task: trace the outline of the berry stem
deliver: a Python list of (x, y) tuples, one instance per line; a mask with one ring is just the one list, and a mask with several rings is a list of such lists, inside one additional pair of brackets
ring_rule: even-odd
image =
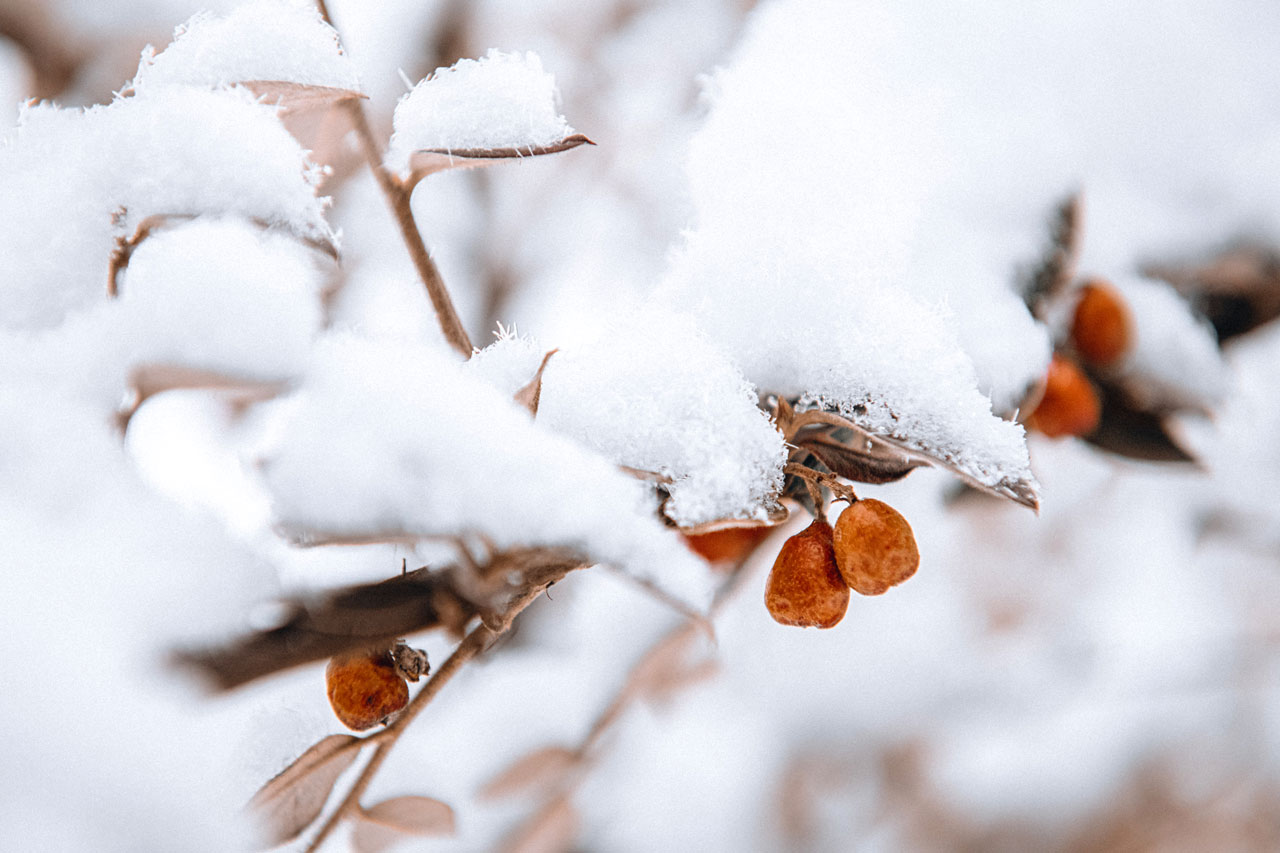
[[(824, 486), (838, 499), (844, 500), (852, 504), (859, 500), (852, 488), (833, 475), (817, 471), (799, 463), (787, 462), (784, 467), (784, 473), (800, 477), (810, 484)], [(819, 509), (823, 509), (820, 504)]]
[(353, 749), (372, 743), (376, 744), (373, 754), (340, 804), (330, 815), (306, 849), (306, 853), (317, 851), (341, 821), (359, 808), (359, 801), (400, 736), (411, 722), (434, 698), (451, 678), (467, 663), (490, 646), (495, 639), (509, 629), (518, 614), (545, 592), (549, 584), (534, 587), (515, 600), (496, 625), (481, 623), (471, 630), (393, 722), (384, 729), (369, 737), (353, 742)]

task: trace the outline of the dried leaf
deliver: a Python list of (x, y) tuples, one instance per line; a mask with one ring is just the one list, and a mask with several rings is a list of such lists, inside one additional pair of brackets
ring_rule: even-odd
[(564, 853), (572, 848), (579, 832), (580, 818), (573, 804), (565, 797), (560, 797), (537, 814), (506, 841), (500, 849), (506, 853)]
[(338, 778), (356, 759), (359, 749), (350, 745), (360, 740), (352, 735), (335, 734), (321, 740), (309, 748), (283, 771), (265, 784), (249, 802), (248, 808), (264, 828), (264, 839), (268, 846), (276, 846), (294, 838), (309, 826), (321, 812)]
[[(983, 483), (943, 457), (925, 450), (910, 447), (899, 439), (873, 433), (836, 413), (820, 410), (811, 410), (797, 413), (792, 420), (796, 444), (812, 451), (816, 457), (818, 452), (804, 443), (811, 428), (817, 426), (847, 430), (849, 438), (845, 441), (837, 442), (844, 452), (840, 459), (832, 458), (835, 463), (849, 463), (847, 455), (852, 454), (863, 458), (866, 469), (871, 476), (887, 476), (905, 468), (903, 475), (913, 467), (931, 466), (946, 469), (977, 489), (1012, 501), (1037, 511), (1039, 506), (1037, 486), (1033, 479), (1025, 478), (1005, 478), (994, 484)], [(830, 451), (833, 439), (819, 444), (823, 449)], [(847, 469), (857, 474), (856, 465)], [(827, 430), (815, 430), (820, 433)]]
[(265, 103), (277, 105), (282, 116), (319, 109), (327, 109), (348, 101), (363, 99), (367, 97), (360, 92), (339, 88), (275, 80), (241, 81), (239, 84), (252, 92)]
[(354, 849), (360, 853), (378, 853), (405, 839), (406, 836), (421, 837), (454, 835), (456, 829), (453, 809), (443, 801), (421, 796), (403, 796), (384, 801), (361, 811), (354, 824), (352, 839)]
[(1111, 387), (1099, 385), (1102, 407), (1099, 425), (1092, 433), (1084, 437), (1086, 441), (1104, 450), (1129, 458), (1146, 461), (1192, 463), (1198, 460), (1180, 446), (1169, 432), (1165, 417), (1160, 414), (1141, 410), (1130, 404), (1124, 394)]
[(559, 746), (549, 746), (530, 752), (509, 765), (486, 784), (478, 793), (481, 798), (490, 800), (511, 797), (531, 791), (546, 791), (557, 786), (572, 769), (578, 765), (580, 758), (575, 751)]
[(589, 138), (581, 134), (574, 134), (557, 142), (544, 146), (478, 149), (424, 149), (414, 152), (409, 161), (410, 176), (404, 180), (405, 187), (412, 189), (421, 179), (437, 172), (454, 168), (470, 168), (533, 156), (539, 156), (567, 151), (585, 144), (595, 145)]
[(878, 453), (873, 445), (869, 451), (867, 442), (845, 429), (825, 426), (807, 428), (799, 432), (794, 440), (796, 445), (809, 451), (834, 474), (856, 482), (880, 484), (896, 481), (925, 463), (918, 460), (907, 459), (896, 453), (884, 451), (883, 446)]
[(545, 354), (534, 376), (529, 383), (516, 392), (514, 399), (516, 403), (526, 408), (536, 417), (538, 410), (543, 373), (551, 357), (558, 352), (558, 349), (552, 349)]
[(1046, 307), (1074, 280), (1079, 251), (1082, 213), (1081, 194), (1074, 193), (1059, 204), (1050, 225), (1049, 244), (1040, 262), (1023, 277), (1022, 293), (1025, 304), (1036, 318), (1043, 320)]

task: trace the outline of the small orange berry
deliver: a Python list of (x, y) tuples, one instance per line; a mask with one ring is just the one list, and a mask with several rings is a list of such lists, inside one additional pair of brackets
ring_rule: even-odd
[(1121, 294), (1112, 286), (1102, 280), (1094, 280), (1085, 284), (1075, 308), (1070, 334), (1071, 342), (1075, 349), (1087, 362), (1102, 367), (1113, 364), (1131, 348), (1134, 336), (1131, 314)]
[(338, 719), (349, 728), (358, 731), (373, 727), (406, 706), (409, 698), (407, 683), (397, 671), (391, 652), (385, 650), (335, 656), (326, 667), (326, 681), (328, 698)]
[(1076, 365), (1069, 360), (1055, 354), (1048, 369), (1043, 397), (1033, 412), (1026, 420), (1026, 426), (1050, 437), (1087, 435), (1097, 427), (1101, 416), (1101, 406), (1098, 396), (1088, 379)]
[(919, 553), (911, 527), (904, 517), (889, 505), (874, 499), (861, 499), (849, 505), (840, 515), (834, 529), (834, 548), (837, 565), (844, 580), (853, 590), (863, 595), (879, 595), (910, 578), (919, 566)]
[(681, 534), (689, 548), (708, 562), (715, 564), (736, 564), (747, 558), (760, 542), (769, 535), (771, 529), (764, 526), (752, 526), (748, 527), (732, 527), (699, 534)]
[(840, 622), (846, 612), (850, 598), (849, 590), (844, 582), (836, 565), (832, 541), (832, 528), (824, 519), (817, 519), (807, 528), (785, 542), (768, 576), (765, 592), (766, 607), (774, 620), (782, 624), (803, 627), (831, 628)]

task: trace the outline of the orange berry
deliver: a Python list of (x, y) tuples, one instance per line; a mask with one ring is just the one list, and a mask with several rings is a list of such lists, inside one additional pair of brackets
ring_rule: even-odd
[(911, 527), (904, 517), (889, 505), (874, 499), (861, 499), (849, 505), (840, 515), (834, 529), (834, 547), (836, 562), (844, 581), (855, 591), (863, 595), (879, 595), (910, 578), (919, 566), (919, 553)]
[(1026, 420), (1026, 426), (1050, 437), (1087, 435), (1097, 428), (1101, 415), (1101, 406), (1098, 396), (1088, 379), (1078, 367), (1069, 360), (1055, 354), (1048, 369), (1044, 394), (1036, 408)]
[(689, 548), (704, 559), (713, 564), (736, 564), (744, 560), (771, 531), (769, 527), (759, 526), (732, 527), (699, 534), (681, 534)]
[(773, 619), (782, 624), (803, 627), (831, 628), (840, 622), (846, 612), (850, 598), (849, 590), (842, 578), (836, 564), (832, 541), (832, 528), (824, 519), (818, 519), (803, 531), (789, 538), (784, 544), (766, 581), (765, 604)]
[(337, 718), (349, 728), (358, 731), (367, 729), (387, 720), (389, 716), (405, 707), (409, 698), (407, 683), (397, 671), (391, 652), (383, 651), (334, 656), (326, 668), (327, 695)]
[(1123, 298), (1115, 288), (1100, 279), (1085, 283), (1075, 308), (1070, 334), (1071, 342), (1075, 349), (1087, 362), (1101, 367), (1113, 364), (1131, 348), (1134, 336), (1131, 314)]

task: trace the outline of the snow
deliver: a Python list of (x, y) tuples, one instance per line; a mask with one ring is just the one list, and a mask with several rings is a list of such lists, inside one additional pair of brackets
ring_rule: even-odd
[[(664, 514), (684, 527), (731, 518), (765, 520), (781, 488), (786, 452), (782, 437), (758, 405), (754, 392), (730, 361), (701, 334), (691, 319), (651, 303), (624, 312), (579, 343), (567, 344), (552, 356), (544, 373), (538, 423), (606, 456), (616, 464), (673, 478)], [(522, 371), (504, 370), (511, 378), (501, 387), (515, 389), (530, 379), (542, 355), (536, 343), (507, 336), (474, 357), (472, 368), (499, 375), (498, 360), (515, 361), (502, 351), (522, 352)]]
[(541, 61), (535, 53), (504, 53), (493, 48), (481, 59), (463, 59), (421, 81), (396, 104), (393, 136), (386, 158), (387, 167), (402, 174), (408, 171), (412, 152), (423, 149), (454, 150), (515, 148), (524, 150), (552, 145), (575, 132), (559, 112), (554, 76), (543, 69)]
[[(853, 37), (850, 16), (821, 3), (765, 7), (730, 66), (715, 76), (708, 121), (692, 142), (689, 169), (697, 212), (696, 224), (675, 260), (666, 287), (673, 298), (693, 312), (712, 340), (725, 348), (760, 391), (801, 397), (802, 404), (830, 407), (866, 428), (946, 459), (986, 485), (1031, 478), (1021, 428), (992, 415), (991, 401), (980, 392), (974, 364), (961, 347), (953, 312), (911, 286), (910, 256), (927, 237), (915, 233), (918, 210), (943, 164), (930, 124), (936, 121), (926, 96), (891, 88), (875, 68), (848, 67), (829, 58), (847, 53), (844, 41)], [(993, 360), (1013, 365), (999, 390), (1007, 407), (1010, 389), (1028, 386), (1044, 365), (1048, 348), (1023, 309), (1018, 340), (1031, 343), (1015, 362), (1006, 348)], [(777, 55), (793, 57), (780, 67)]]
[(317, 363), (300, 389), (277, 446), (266, 450), (262, 464), (280, 522), (340, 535), (402, 530), (425, 538), (479, 533), (501, 548), (536, 545), (575, 548), (594, 561), (605, 562), (654, 582), (700, 607), (706, 604), (710, 581), (705, 564), (659, 523), (650, 489), (595, 454), (534, 424), (527, 413), (491, 385), (468, 375), (453, 359), (432, 348), (340, 337), (317, 354)]
[[(11, 276), (0, 298), (0, 323), (11, 328), (48, 328), (69, 314), (106, 297), (108, 261), (118, 239), (129, 238), (148, 217), (233, 214), (287, 230), (305, 239), (327, 243), (333, 237), (323, 217), (325, 204), (314, 193), (317, 174), (308, 165), (303, 151), (277, 121), (272, 108), (257, 104), (248, 92), (168, 88), (83, 110), (65, 110), (46, 105), (26, 107), (8, 145), (0, 150), (0, 180), (8, 189), (0, 200), (0, 217), (7, 225), (0, 234), (0, 260)], [(31, 252), (33, 245), (47, 246), (47, 251)]]
[(280, 81), (353, 90), (360, 89), (354, 66), (341, 50), (336, 32), (322, 20), (313, 4), (268, 1), (241, 5), (220, 18), (204, 11), (175, 29), (173, 42), (157, 55), (150, 45), (143, 52), (137, 75), (129, 86), (137, 92), (168, 86), (222, 87), (250, 81)]

